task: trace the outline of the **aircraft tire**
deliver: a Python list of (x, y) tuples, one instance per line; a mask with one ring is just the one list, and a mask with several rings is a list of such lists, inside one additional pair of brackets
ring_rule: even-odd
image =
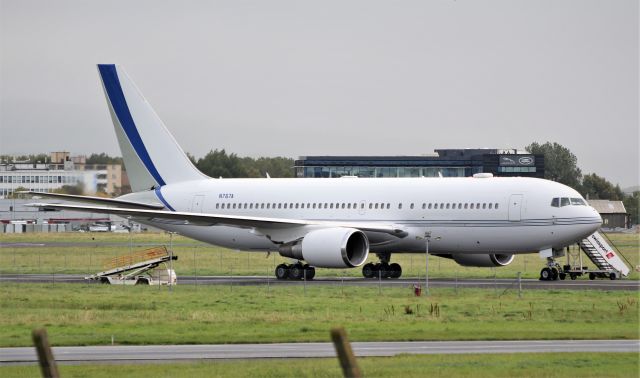
[(377, 274), (375, 267), (375, 264), (372, 263), (368, 263), (363, 266), (362, 271), (363, 277), (369, 279), (374, 278)]
[(400, 265), (396, 263), (393, 263), (389, 265), (390, 273), (390, 278), (396, 278), (396, 279), (400, 277), (402, 273), (402, 269)]
[(305, 280), (313, 280), (316, 272), (314, 267), (307, 265), (305, 265), (304, 268), (304, 277), (302, 277), (307, 279)]
[(289, 269), (287, 265), (285, 264), (281, 264), (277, 266), (275, 270), (275, 274), (277, 279), (282, 280), (287, 279), (289, 275)]
[(546, 267), (542, 269), (540, 273), (540, 280), (547, 281), (551, 280), (552, 274), (551, 270), (547, 267)]
[(300, 280), (304, 278), (304, 268), (299, 264), (294, 264), (289, 267), (289, 278), (292, 280)]
[(388, 278), (391, 276), (391, 272), (389, 264), (383, 262), (382, 264), (381, 262), (378, 269), (380, 270), (379, 277), (384, 278)]

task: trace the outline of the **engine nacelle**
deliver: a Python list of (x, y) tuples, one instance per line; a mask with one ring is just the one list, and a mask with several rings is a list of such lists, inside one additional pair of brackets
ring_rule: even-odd
[(304, 260), (309, 264), (316, 267), (333, 268), (350, 268), (360, 266), (366, 261), (369, 251), (369, 241), (365, 234), (357, 229), (336, 227), (311, 231), (305, 235), (303, 239), (294, 243), (281, 246), (279, 250), (280, 255), (300, 260)]
[(515, 256), (512, 254), (452, 254), (452, 258), (459, 264), (463, 266), (474, 267), (492, 267), (505, 266), (509, 264), (514, 260)]

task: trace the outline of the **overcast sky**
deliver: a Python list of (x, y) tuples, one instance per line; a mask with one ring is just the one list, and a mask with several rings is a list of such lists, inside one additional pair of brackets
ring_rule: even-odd
[(427, 155), (437, 148), (523, 148), (531, 142), (556, 141), (575, 153), (585, 174), (593, 172), (625, 187), (639, 184), (639, 58), (638, 1), (633, 0), (367, 1), (86, 1), (0, 0), (0, 153), (30, 153), (66, 150), (78, 155), (99, 152), (120, 155), (96, 69), (95, 63), (119, 63), (125, 68), (184, 149), (199, 158), (214, 148), (251, 156), (352, 155)]

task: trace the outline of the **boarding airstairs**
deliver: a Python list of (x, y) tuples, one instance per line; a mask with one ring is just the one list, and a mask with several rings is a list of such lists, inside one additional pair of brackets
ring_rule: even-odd
[[(113, 258), (105, 261), (102, 271), (86, 277), (87, 280), (96, 280), (105, 283), (129, 283), (137, 284), (141, 283), (148, 284), (151, 282), (153, 277), (148, 274), (149, 271), (156, 268), (161, 264), (167, 263), (172, 260), (177, 260), (177, 256), (170, 255), (165, 246), (160, 246)], [(171, 284), (175, 284), (175, 272), (170, 272), (162, 275), (168, 277), (167, 281)], [(157, 281), (165, 281), (163, 278)]]
[[(621, 253), (613, 248), (605, 235), (597, 232), (582, 240), (574, 247), (566, 247), (567, 264), (562, 266), (553, 258), (565, 255), (564, 250), (560, 251), (554, 251), (554, 256), (547, 258), (547, 266), (541, 270), (540, 277), (541, 280), (563, 280), (568, 276), (573, 280), (582, 275), (588, 274), (589, 279), (602, 278), (608, 278), (613, 280), (628, 276), (630, 270), (629, 265), (631, 265)], [(596, 268), (592, 269), (584, 265), (583, 256), (582, 252), (595, 264)]]
[[(610, 245), (603, 235), (597, 232), (584, 239), (579, 244), (581, 249), (596, 266), (600, 270), (611, 278), (611, 274), (615, 274), (612, 279), (628, 276), (630, 269), (623, 259), (621, 254), (615, 251)], [(589, 276), (593, 279), (592, 275)]]

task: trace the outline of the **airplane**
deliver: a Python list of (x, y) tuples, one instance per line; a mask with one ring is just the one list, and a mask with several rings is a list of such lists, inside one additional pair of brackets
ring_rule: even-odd
[[(355, 177), (327, 178), (210, 178), (196, 168), (121, 66), (112, 64), (98, 64), (98, 70), (116, 134), (133, 192), (116, 198), (107, 198), (28, 192), (37, 195), (82, 202), (78, 204), (40, 203), (31, 205), (47, 209), (62, 209), (113, 214), (214, 245), (250, 252), (275, 252), (296, 262), (276, 266), (275, 274), (278, 279), (313, 279), (316, 268), (354, 268), (362, 266), (362, 275), (367, 278), (399, 278), (402, 272), (401, 265), (389, 261), (394, 253), (427, 253), (451, 259), (463, 266), (497, 267), (509, 265), (518, 253), (539, 253), (541, 257), (553, 258), (554, 253), (594, 233), (602, 223), (600, 215), (572, 188), (549, 180), (518, 177), (494, 177), (488, 173), (477, 174), (472, 177), (363, 178)], [(377, 255), (379, 263), (365, 263), (370, 253)]]

